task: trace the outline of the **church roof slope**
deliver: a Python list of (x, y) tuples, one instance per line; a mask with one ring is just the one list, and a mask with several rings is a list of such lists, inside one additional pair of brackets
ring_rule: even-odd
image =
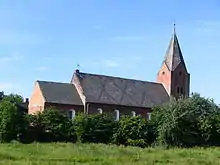
[(184, 60), (180, 46), (178, 40), (176, 33), (174, 31), (174, 33), (171, 39), (167, 50), (166, 53), (165, 57), (164, 62), (167, 66), (170, 71), (174, 71), (179, 64), (182, 63), (184, 66), (186, 70), (186, 68)]
[(46, 102), (51, 103), (63, 104), (72, 105), (83, 105), (83, 104), (78, 94), (74, 85), (73, 84), (56, 82), (41, 81), (37, 81), (44, 97)]
[(87, 102), (107, 104), (110, 104), (126, 106), (141, 107), (145, 107), (149, 108), (153, 106), (158, 105), (165, 102), (169, 100), (169, 97), (167, 93), (162, 84), (158, 83), (142, 81), (130, 79), (101, 75), (95, 74), (84, 73), (77, 71), (79, 72), (75, 72), (74, 76), (77, 76), (79, 80), (83, 90)]

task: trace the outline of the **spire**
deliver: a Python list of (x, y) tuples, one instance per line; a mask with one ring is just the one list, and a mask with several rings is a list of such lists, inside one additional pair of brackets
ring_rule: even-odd
[(176, 26), (174, 22), (174, 32), (171, 39), (167, 50), (166, 53), (165, 57), (164, 62), (167, 66), (170, 71), (174, 71), (179, 64), (182, 63), (185, 68), (186, 68), (182, 53), (179, 45), (178, 39), (176, 33)]

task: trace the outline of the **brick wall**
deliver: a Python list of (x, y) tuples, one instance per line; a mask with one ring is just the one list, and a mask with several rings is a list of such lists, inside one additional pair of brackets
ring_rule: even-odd
[(74, 109), (77, 115), (78, 112), (79, 113), (84, 113), (84, 106), (76, 105), (71, 105), (61, 104), (49, 103), (45, 103), (45, 109), (48, 108), (53, 107), (57, 109), (57, 110), (68, 111), (72, 109)]
[(28, 112), (29, 114), (33, 114), (37, 112), (45, 110), (44, 109), (44, 105), (45, 101), (44, 99), (38, 83), (36, 82), (34, 86), (34, 89), (29, 101), (28, 108)]
[(77, 91), (84, 105), (85, 105), (86, 99), (86, 98), (83, 91), (82, 87), (80, 83), (80, 81), (77, 75), (77, 72), (79, 72), (79, 71), (75, 71), (73, 77), (71, 81), (71, 83), (75, 85)]
[[(167, 92), (170, 96), (179, 97), (180, 95), (189, 96), (190, 88), (190, 76), (187, 72), (183, 64), (182, 63), (177, 66), (177, 68), (173, 71), (169, 71), (166, 65), (167, 64), (163, 64), (159, 72), (158, 71), (157, 82), (162, 83)], [(183, 92), (182, 94), (181, 92), (181, 87)], [(178, 91), (178, 87), (179, 89), (179, 94)]]
[(171, 94), (171, 73), (168, 69), (165, 63), (164, 63), (158, 73), (157, 78), (157, 82), (163, 84), (164, 87), (169, 95)]
[(131, 107), (125, 106), (112, 105), (104, 104), (95, 104), (89, 103), (88, 107), (89, 111), (89, 114), (92, 114), (99, 113), (98, 108), (101, 108), (104, 114), (105, 113), (116, 115), (115, 109), (119, 110), (120, 114), (120, 116), (123, 115), (132, 115), (132, 111), (133, 111), (137, 114), (135, 115), (140, 115), (144, 117), (147, 117), (147, 113), (152, 111), (151, 110), (150, 108)]

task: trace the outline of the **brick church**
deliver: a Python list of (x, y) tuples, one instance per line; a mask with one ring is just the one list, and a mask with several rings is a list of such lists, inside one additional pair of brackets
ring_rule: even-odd
[(42, 111), (51, 106), (57, 109), (67, 111), (71, 119), (74, 118), (77, 113), (93, 114), (94, 113), (114, 113), (117, 121), (122, 114), (131, 115), (140, 115), (147, 118), (150, 118), (150, 113), (152, 107), (169, 101), (170, 97), (189, 96), (190, 84), (190, 75), (187, 70), (180, 47), (176, 33), (175, 28), (167, 50), (161, 67), (158, 73), (156, 82), (143, 81), (118, 77), (88, 73), (84, 73), (77, 70), (74, 72), (70, 83), (53, 82), (43, 81), (36, 81), (34, 87), (32, 95), (31, 95), (28, 107), (28, 113), (33, 114), (36, 112)]

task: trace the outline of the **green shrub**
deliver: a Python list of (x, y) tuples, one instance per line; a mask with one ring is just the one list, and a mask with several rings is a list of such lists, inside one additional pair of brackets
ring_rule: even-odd
[(153, 121), (156, 128), (157, 138), (157, 144), (171, 146), (187, 147), (198, 146), (202, 146), (206, 145), (211, 144), (212, 135), (213, 131), (217, 134), (214, 136), (219, 136), (217, 132), (212, 129), (214, 125), (213, 120), (213, 115), (217, 115), (219, 111), (218, 107), (214, 103), (212, 100), (203, 98), (196, 94), (191, 97), (186, 99), (174, 100), (170, 101), (169, 103), (155, 108), (152, 115)]
[(26, 133), (26, 136), (24, 137), (24, 141), (28, 141), (30, 142), (34, 141), (45, 142), (60, 142), (64, 141), (69, 142), (75, 142), (76, 140), (76, 135), (74, 130), (74, 126), (71, 120), (69, 120), (65, 114), (61, 111), (54, 109), (49, 108), (51, 109), (46, 109), (43, 113), (39, 113), (35, 115), (29, 115), (29, 122), (30, 124)]
[(91, 115), (78, 115), (74, 120), (75, 128), (77, 136), (78, 141), (83, 142), (103, 143), (109, 143), (111, 140), (116, 123), (115, 122), (112, 117), (106, 114), (95, 114)]
[(113, 136), (113, 143), (118, 144), (138, 146), (142, 147), (146, 146), (150, 144), (152, 140), (151, 139), (152, 137), (151, 132), (152, 134), (151, 129), (152, 129), (148, 121), (143, 118), (138, 116), (134, 117), (123, 116), (119, 121)]
[(17, 135), (22, 133), (24, 127), (25, 127), (23, 118), (21, 112), (20, 114), (15, 104), (7, 100), (2, 100), (0, 103), (0, 137), (2, 142), (9, 142), (12, 140), (13, 140), (17, 139)]

